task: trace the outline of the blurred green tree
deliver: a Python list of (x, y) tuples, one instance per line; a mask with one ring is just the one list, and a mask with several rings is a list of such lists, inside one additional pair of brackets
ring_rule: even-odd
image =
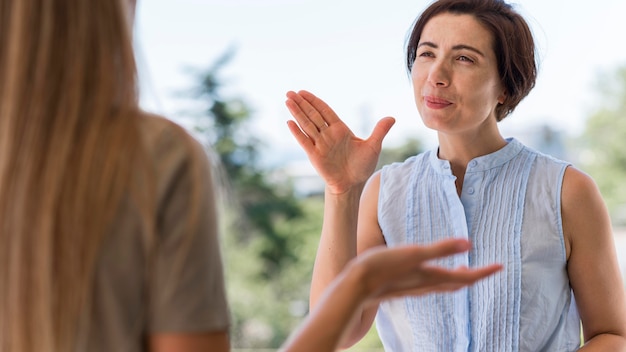
[(211, 147), (211, 151), (217, 155), (223, 172), (222, 183), (228, 185), (231, 195), (230, 199), (241, 212), (241, 216), (232, 224), (238, 228), (232, 233), (240, 241), (248, 241), (257, 236), (261, 239), (258, 250), (263, 262), (260, 274), (269, 278), (279, 274), (282, 267), (298, 259), (294, 254), (293, 247), (297, 245), (297, 240), (289, 233), (282, 231), (277, 225), (280, 220), (294, 220), (303, 217), (302, 209), (289, 185), (272, 183), (268, 176), (268, 172), (260, 164), (259, 153), (263, 145), (257, 137), (250, 133), (248, 128), (252, 113), (245, 101), (239, 98), (226, 98), (223, 94), (223, 85), (219, 75), (223, 68), (233, 57), (235, 50), (230, 50), (216, 60), (208, 70), (199, 73), (198, 85), (189, 93), (190, 97), (202, 103), (202, 111), (195, 116), (195, 131)]
[(253, 112), (242, 98), (227, 96), (223, 70), (234, 55), (234, 50), (229, 50), (204, 71), (192, 71), (198, 82), (196, 86), (180, 95), (193, 103), (191, 110), (183, 113), (192, 119), (193, 133), (207, 145), (210, 155), (215, 159), (219, 173), (217, 183), (222, 192), (224, 203), (221, 216), (222, 239), (227, 285), (232, 322), (231, 327), (232, 344), (234, 348), (278, 348), (308, 311), (308, 288), (316, 239), (320, 231), (321, 223), (319, 205), (309, 204), (295, 197), (292, 187), (286, 182), (273, 182), (270, 171), (263, 167), (259, 159), (264, 144), (249, 130)]
[(613, 221), (615, 225), (626, 225), (626, 172), (626, 65), (607, 73), (601, 74), (597, 80), (596, 91), (600, 102), (587, 119), (585, 129), (578, 144), (583, 147), (579, 154), (582, 168), (592, 176), (596, 181), (606, 202)]
[[(264, 143), (249, 130), (253, 113), (244, 100), (237, 97), (227, 97), (223, 71), (236, 52), (229, 49), (206, 70), (192, 71), (199, 84), (182, 94), (194, 104), (195, 108), (184, 114), (193, 118), (193, 133), (207, 145), (211, 156), (215, 158), (221, 172), (218, 182), (227, 205), (222, 211), (222, 243), (232, 320), (231, 331), (233, 347), (251, 349), (278, 348), (308, 313), (309, 285), (323, 217), (323, 197), (297, 198), (289, 182), (272, 180), (271, 172), (259, 162)], [(379, 165), (403, 160), (423, 150), (421, 142), (411, 138), (400, 147), (382, 149)], [(373, 327), (370, 332), (354, 349), (383, 350)]]

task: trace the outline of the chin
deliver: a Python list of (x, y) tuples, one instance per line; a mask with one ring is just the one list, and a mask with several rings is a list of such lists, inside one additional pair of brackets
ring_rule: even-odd
[(446, 127), (447, 125), (446, 121), (445, 121), (440, 118), (435, 117), (426, 115), (427, 116), (421, 115), (422, 117), (422, 122), (424, 126), (432, 130), (439, 131), (443, 131), (447, 129)]

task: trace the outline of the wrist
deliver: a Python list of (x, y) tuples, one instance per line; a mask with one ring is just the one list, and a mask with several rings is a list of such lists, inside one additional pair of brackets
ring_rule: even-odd
[(360, 305), (369, 299), (372, 293), (368, 283), (369, 274), (367, 266), (364, 262), (355, 257), (346, 266), (340, 281), (345, 285), (346, 289), (353, 291), (353, 298), (354, 302)]
[(335, 197), (360, 197), (366, 183), (357, 183), (359, 184), (347, 185), (326, 185), (325, 190), (325, 195)]

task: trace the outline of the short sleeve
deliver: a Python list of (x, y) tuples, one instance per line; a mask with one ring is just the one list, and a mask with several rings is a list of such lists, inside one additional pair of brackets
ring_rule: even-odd
[(156, 153), (159, 165), (160, 180), (158, 188), (157, 241), (154, 250), (148, 290), (149, 304), (147, 328), (149, 332), (202, 332), (227, 330), (229, 326), (229, 313), (225, 290), (222, 260), (220, 252), (216, 206), (210, 165), (207, 155), (200, 144), (185, 132), (175, 130), (170, 134), (164, 134), (158, 146), (162, 153)]

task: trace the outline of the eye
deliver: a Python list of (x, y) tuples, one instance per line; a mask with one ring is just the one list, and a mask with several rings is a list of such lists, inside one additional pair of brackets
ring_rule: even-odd
[(434, 54), (432, 52), (428, 51), (424, 51), (420, 53), (419, 52), (417, 56), (420, 57), (434, 57)]
[(462, 55), (458, 57), (458, 60), (461, 61), (470, 63), (474, 63), (474, 60), (467, 56), (463, 55)]

